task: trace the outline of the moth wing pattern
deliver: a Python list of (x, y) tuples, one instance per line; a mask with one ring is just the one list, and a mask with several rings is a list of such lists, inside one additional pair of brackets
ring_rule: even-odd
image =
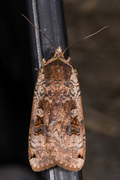
[(51, 158), (46, 150), (46, 125), (43, 118), (44, 114), (44, 107), (43, 97), (45, 93), (44, 88), (44, 75), (42, 67), (39, 71), (37, 81), (34, 92), (33, 102), (32, 109), (30, 125), (29, 134), (29, 142), (28, 146), (29, 156), (29, 161), (31, 166), (34, 171), (39, 171), (47, 169), (51, 167), (55, 166), (55, 164)]
[(31, 166), (34, 171), (39, 171), (47, 169), (56, 165), (68, 170), (77, 171), (81, 169), (84, 163), (85, 159), (85, 132), (82, 107), (81, 94), (77, 76), (76, 70), (74, 70), (70, 63), (65, 60), (62, 56), (62, 51), (60, 47), (58, 47), (53, 58), (44, 63), (42, 67), (39, 71), (37, 82), (35, 87), (33, 101), (31, 118), (29, 134), (29, 161)]
[[(51, 104), (51, 115), (50, 119), (51, 119), (48, 127), (47, 138), (47, 149), (51, 157), (58, 166), (63, 167), (63, 168), (68, 170), (77, 171), (81, 169), (84, 163), (85, 159), (85, 131), (83, 119), (83, 114), (81, 96), (80, 89), (79, 85), (76, 71), (72, 67), (69, 85), (69, 87), (64, 86), (63, 91), (61, 90), (57, 96), (55, 101), (54, 104)], [(54, 111), (55, 110), (57, 109), (56, 120), (56, 122), (54, 117), (55, 113), (53, 112), (52, 114), (52, 107)], [(57, 107), (57, 99), (59, 99), (59, 104)], [(67, 94), (64, 95), (65, 89), (67, 90)]]

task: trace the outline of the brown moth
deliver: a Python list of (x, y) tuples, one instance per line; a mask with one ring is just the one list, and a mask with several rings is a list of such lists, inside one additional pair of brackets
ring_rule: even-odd
[(54, 57), (46, 62), (45, 59), (42, 59), (42, 67), (39, 71), (34, 93), (33, 101), (31, 118), (29, 136), (29, 161), (31, 166), (34, 171), (39, 171), (47, 169), (56, 165), (68, 170), (77, 171), (81, 169), (84, 163), (85, 159), (85, 132), (82, 107), (81, 94), (76, 71), (69, 62), (70, 58), (66, 60), (64, 58), (61, 47), (58, 47), (55, 52)]
[[(82, 40), (82, 39), (72, 44), (62, 52), (60, 45), (56, 50), (51, 41), (47, 38), (45, 34), (37, 28), (23, 15), (22, 15), (37, 29), (48, 39), (53, 46), (55, 50), (54, 56), (46, 62), (46, 60), (42, 58), (42, 67), (39, 71), (37, 81), (35, 87), (33, 101), (31, 117), (29, 135), (29, 161), (31, 166), (34, 171), (41, 171), (57, 165), (65, 169), (72, 171), (79, 171), (82, 167), (84, 163), (85, 159), (85, 143), (86, 145), (85, 136), (85, 132), (83, 116), (82, 102), (81, 97), (81, 93), (76, 71), (70, 63), (70, 58), (65, 59), (64, 54), (67, 49), (78, 42)], [(106, 26), (95, 33), (94, 33), (84, 38), (83, 39), (86, 39), (96, 34), (104, 29), (109, 26)]]

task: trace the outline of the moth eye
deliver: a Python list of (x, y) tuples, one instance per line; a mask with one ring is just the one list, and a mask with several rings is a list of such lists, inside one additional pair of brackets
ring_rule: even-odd
[(57, 79), (55, 79), (55, 82), (57, 82)]
[(60, 82), (61, 82), (60, 78), (59, 81)]

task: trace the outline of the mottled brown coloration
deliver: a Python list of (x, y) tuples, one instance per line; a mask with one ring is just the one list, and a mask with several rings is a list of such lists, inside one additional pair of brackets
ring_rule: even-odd
[(34, 92), (32, 111), (29, 135), (29, 159), (31, 167), (35, 171), (39, 171), (47, 169), (56, 165), (60, 166), (68, 170), (77, 171), (81, 169), (84, 163), (85, 159), (85, 131), (84, 126), (82, 105), (81, 96), (76, 70), (75, 71), (69, 62), (70, 58), (67, 60), (64, 59), (61, 48), (59, 46), (55, 53), (54, 57), (46, 62), (44, 58), (42, 62), (42, 67), (39, 71), (38, 77)]

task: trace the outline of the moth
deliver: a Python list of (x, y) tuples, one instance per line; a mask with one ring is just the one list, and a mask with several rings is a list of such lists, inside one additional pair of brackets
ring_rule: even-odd
[(84, 163), (85, 159), (85, 132), (82, 107), (81, 94), (76, 71), (69, 62), (70, 58), (66, 60), (63, 55), (61, 47), (58, 47), (55, 52), (54, 57), (50, 59), (46, 62), (45, 59), (42, 59), (42, 67), (39, 71), (37, 81), (35, 87), (33, 101), (31, 118), (29, 134), (29, 161), (31, 166), (34, 171), (39, 171), (47, 169), (56, 165), (68, 170), (77, 171), (81, 169)]
[[(85, 160), (86, 143), (84, 121), (80, 87), (77, 76), (77, 72), (72, 66), (70, 62), (71, 57), (65, 60), (64, 53), (68, 48), (63, 52), (60, 46), (55, 50), (54, 56), (46, 62), (46, 61), (43, 57), (42, 62), (42, 66), (39, 70), (34, 92), (32, 108), (30, 125), (29, 134), (29, 161), (31, 166), (34, 171), (42, 171), (48, 169), (57, 165), (67, 170), (74, 171), (79, 171), (84, 164)], [(91, 36), (91, 35), (84, 38), (85, 39)], [(35, 25), (30, 22), (33, 26)], [(47, 38), (50, 42), (53, 45), (49, 39)], [(23, 15), (28, 21), (28, 19)], [(103, 28), (96, 33), (102, 30)], [(43, 33), (39, 30), (43, 35)], [(93, 35), (97, 33), (92, 34)]]

